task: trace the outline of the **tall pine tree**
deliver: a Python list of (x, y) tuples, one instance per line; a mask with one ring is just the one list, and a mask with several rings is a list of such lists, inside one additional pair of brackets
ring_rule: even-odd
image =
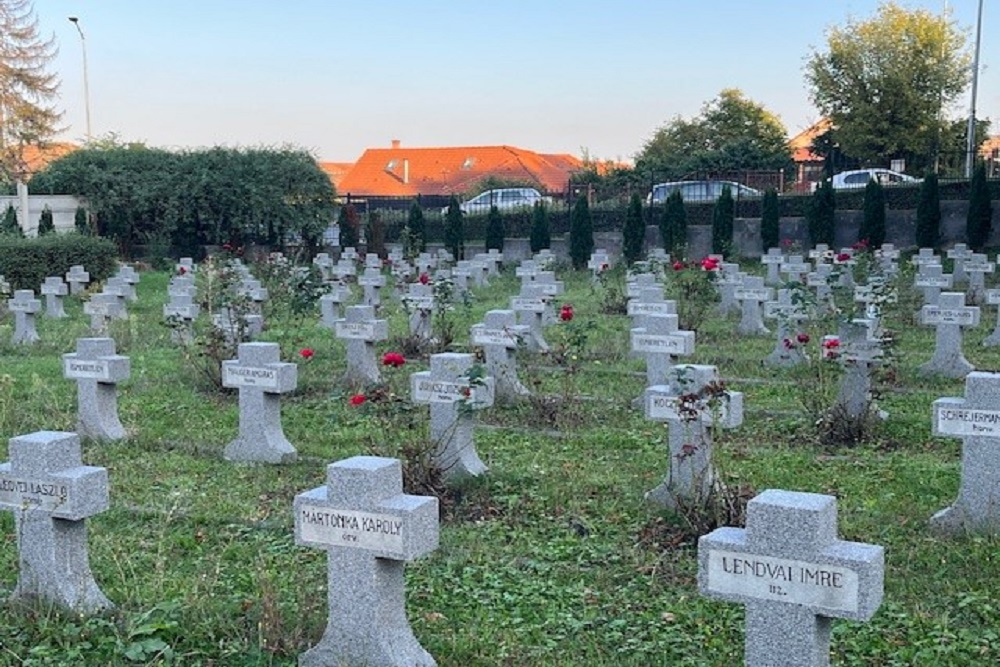
[(485, 250), (496, 249), (502, 253), (505, 239), (505, 230), (504, 219), (496, 205), (490, 207), (490, 209), (487, 220), (485, 239)]
[(643, 220), (642, 201), (638, 194), (633, 194), (630, 200), (625, 222), (622, 232), (623, 236), (623, 255), (626, 263), (630, 265), (641, 259), (645, 235), (645, 225)]
[(712, 238), (712, 249), (713, 253), (722, 255), (731, 254), (733, 250), (734, 204), (731, 189), (726, 185), (715, 204), (713, 211)]
[[(426, 251), (426, 238), (425, 219), (422, 207), (415, 199), (411, 205), (408, 215), (407, 224), (413, 249), (418, 253)], [(458, 203), (456, 198), (452, 195), (449, 205), (449, 212), (450, 214), (452, 205), (457, 209)]]
[(660, 223), (660, 232), (664, 250), (669, 253), (683, 252), (687, 242), (687, 216), (682, 194), (679, 190), (675, 190), (667, 197)]
[(927, 174), (921, 186), (919, 199), (916, 212), (916, 243), (919, 248), (936, 248), (940, 242), (940, 226), (942, 217), (941, 212), (939, 182), (936, 173), (932, 172)]
[(986, 246), (989, 241), (991, 230), (991, 218), (992, 214), (990, 194), (986, 177), (985, 163), (980, 161), (975, 168), (970, 186), (966, 231), (968, 247), (980, 253)]
[(574, 269), (579, 270), (585, 268), (590, 257), (594, 250), (593, 224), (588, 202), (586, 196), (580, 196), (574, 205), (571, 215), (570, 238), (570, 258)]
[(810, 240), (813, 245), (821, 244), (834, 245), (834, 241), (836, 202), (833, 187), (829, 180), (822, 182), (814, 193), (809, 203), (807, 212), (808, 228)]
[(445, 217), (444, 238), (445, 246), (452, 254), (456, 261), (462, 260), (464, 253), (464, 214), (460, 207), (457, 199), (453, 196), (450, 201)]
[(862, 223), (859, 229), (859, 236), (858, 241), (865, 241), (870, 248), (878, 248), (884, 243), (886, 232), (886, 205), (884, 187), (875, 179), (870, 179), (866, 186), (864, 194), (863, 215)]
[(780, 213), (778, 195), (776, 189), (770, 188), (765, 192), (761, 206), (761, 236), (763, 249), (766, 253), (767, 249), (779, 247), (780, 241)]
[(55, 233), (54, 223), (52, 210), (46, 205), (43, 209), (39, 219), (37, 230), (37, 236), (41, 237), (42, 236)]

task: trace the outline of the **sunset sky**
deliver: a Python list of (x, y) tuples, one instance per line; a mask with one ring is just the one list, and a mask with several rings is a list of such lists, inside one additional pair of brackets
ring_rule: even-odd
[[(541, 152), (568, 153), (606, 159), (630, 159), (659, 126), (675, 116), (691, 117), (724, 88), (735, 87), (780, 116), (791, 135), (818, 119), (803, 83), (803, 65), (812, 48), (824, 48), (826, 28), (874, 14), (878, 0), (795, 1), (785, 0), (677, 2), (673, 0), (557, 1), (405, 0), (271, 0), (35, 0), (42, 34), (54, 35), (61, 51), (51, 67), (62, 77), (63, 140), (82, 141), (86, 135), (81, 42), (69, 16), (77, 16), (86, 37), (93, 136), (109, 134), (159, 147), (294, 145), (308, 149), (321, 160), (354, 162), (367, 147), (387, 147), (395, 137), (405, 146), (512, 145)], [(977, 116), (994, 118), (994, 132), (1000, 131), (1000, 5), (985, 3)], [(902, 4), (940, 12), (948, 3), (954, 19), (974, 37), (976, 0), (924, 0)], [(952, 112), (957, 117), (968, 116), (968, 94)]]

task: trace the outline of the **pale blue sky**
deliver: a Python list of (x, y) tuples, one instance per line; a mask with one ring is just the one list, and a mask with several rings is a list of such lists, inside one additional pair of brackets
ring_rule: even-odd
[[(75, 14), (86, 37), (93, 135), (115, 134), (159, 147), (293, 145), (306, 148), (322, 160), (352, 162), (368, 147), (387, 147), (393, 137), (410, 146), (511, 145), (538, 151), (589, 155), (603, 159), (630, 159), (660, 125), (677, 115), (690, 117), (724, 88), (736, 87), (780, 116), (791, 135), (818, 118), (804, 86), (802, 67), (812, 47), (824, 47), (826, 28), (873, 15), (879, 0), (694, 0), (577, 0), (573, 2), (505, 0), (34, 0), (42, 33), (54, 34), (61, 50), (52, 67), (60, 76), (66, 139), (78, 141), (85, 137), (82, 53), (79, 36), (67, 17)], [(977, 116), (1000, 119), (1000, 2), (985, 2)], [(947, 5), (972, 42), (977, 0), (951, 0)], [(901, 4), (941, 12), (944, 0), (912, 0)], [(968, 95), (964, 96), (954, 115), (968, 115)]]

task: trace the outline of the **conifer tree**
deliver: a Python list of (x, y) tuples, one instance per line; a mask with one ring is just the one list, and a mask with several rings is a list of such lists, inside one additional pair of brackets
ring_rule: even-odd
[(17, 212), (13, 205), (9, 205), (5, 212), (2, 223), (0, 226), (0, 235), (8, 235), (20, 237), (24, 237), (23, 230), (19, 224)]
[(505, 238), (505, 230), (504, 219), (496, 205), (490, 207), (488, 216), (485, 237), (485, 250), (495, 249), (502, 252)]
[(464, 253), (464, 214), (459, 205), (457, 198), (452, 195), (445, 217), (444, 240), (445, 246), (452, 254), (456, 261), (462, 260)]
[(669, 253), (674, 253), (678, 251), (683, 251), (687, 241), (687, 217), (682, 194), (679, 190), (675, 190), (667, 197), (660, 223), (661, 240), (665, 251)]
[(918, 247), (936, 248), (940, 242), (940, 231), (941, 215), (939, 181), (936, 173), (929, 172), (921, 185), (920, 195), (916, 212), (916, 243)]
[(630, 265), (641, 259), (643, 246), (645, 238), (645, 225), (643, 219), (642, 202), (638, 194), (633, 194), (630, 201), (623, 230), (623, 255), (626, 263)]
[[(426, 229), (424, 213), (422, 208), (418, 202), (414, 200), (410, 207), (406, 226), (409, 230), (414, 249), (419, 253), (426, 251)], [(452, 196), (449, 205), (449, 214), (453, 203), (456, 209), (458, 205), (456, 197)]]
[(571, 216), (570, 235), (570, 257), (573, 268), (579, 270), (585, 267), (594, 249), (593, 227), (591, 214), (589, 210), (589, 204), (585, 196), (580, 196), (574, 205)]
[(90, 235), (91, 231), (86, 210), (82, 206), (78, 206), (74, 216), (74, 226), (77, 232), (83, 235)]
[(836, 205), (834, 192), (830, 181), (826, 180), (819, 185), (810, 200), (807, 212), (808, 227), (810, 240), (813, 245), (821, 244), (834, 245), (834, 228)]
[(886, 229), (885, 194), (883, 186), (875, 179), (870, 179), (866, 186), (864, 194), (863, 215), (862, 223), (859, 229), (859, 236), (858, 241), (866, 241), (870, 248), (879, 248), (885, 240)]
[(986, 246), (989, 241), (991, 230), (991, 219), (992, 213), (990, 196), (986, 176), (985, 165), (981, 160), (975, 168), (970, 185), (966, 230), (966, 236), (969, 247), (977, 252), (981, 252)]
[(341, 208), (338, 217), (338, 223), (340, 231), (339, 240), (339, 244), (341, 248), (356, 247), (359, 241), (358, 216), (357, 212), (353, 204), (347, 204)]
[(53, 216), (51, 209), (46, 205), (41, 213), (37, 229), (37, 236), (41, 237), (42, 236), (54, 233), (55, 231)]
[(531, 252), (536, 253), (543, 249), (547, 249), (551, 247), (550, 229), (547, 210), (543, 202), (539, 201), (533, 205), (532, 218), (532, 223), (529, 240)]
[(770, 248), (775, 248), (779, 247), (780, 241), (780, 213), (778, 195), (776, 189), (770, 188), (765, 192), (761, 206), (761, 236), (763, 249), (765, 252)]
[(713, 211), (712, 238), (712, 253), (725, 255), (731, 253), (733, 248), (734, 203), (730, 187), (726, 186), (716, 202)]

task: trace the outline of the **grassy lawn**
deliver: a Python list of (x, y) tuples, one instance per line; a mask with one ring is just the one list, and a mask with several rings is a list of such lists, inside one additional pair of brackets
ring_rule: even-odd
[[(294, 546), (291, 508), (294, 494), (324, 484), (326, 463), (363, 453), (391, 454), (427, 438), (427, 406), (397, 410), (384, 420), (347, 403), (352, 392), (338, 383), (345, 366), (343, 343), (319, 325), (319, 315), (296, 319), (275, 303), (263, 339), (281, 343), (283, 360), (299, 362), (299, 391), (282, 400), (284, 431), (301, 456), (292, 466), (236, 465), (221, 460), (222, 449), (237, 433), (237, 397), (212, 390), (199, 368), (206, 361), (171, 344), (161, 317), (169, 274), (146, 272), (128, 320), (113, 325), (119, 352), (131, 357), (131, 378), (119, 387), (119, 411), (131, 437), (115, 444), (84, 443), (84, 463), (109, 468), (112, 509), (88, 520), (91, 567), (104, 593), (119, 606), (112, 614), (83, 620), (45, 607), (7, 604), (0, 630), (0, 665), (294, 665), (298, 654), (317, 641), (326, 622), (326, 556), (319, 550)], [(663, 478), (667, 463), (664, 425), (647, 421), (631, 403), (644, 389), (643, 361), (629, 355), (629, 318), (603, 308), (614, 299), (582, 273), (563, 272), (567, 292), (559, 300), (574, 304), (576, 329), (554, 324), (546, 334), (559, 356), (519, 358), (522, 382), (549, 396), (481, 412), (476, 447), (491, 472), (458, 488), (446, 499), (439, 550), (407, 567), (407, 612), (420, 643), (444, 666), (736, 665), (742, 660), (742, 607), (701, 598), (696, 591), (695, 538), (642, 498)], [(836, 376), (761, 366), (776, 341), (734, 335), (736, 320), (710, 316), (699, 329), (693, 363), (716, 364), (730, 389), (745, 392), (744, 425), (717, 434), (715, 458), (728, 483), (837, 495), (841, 538), (886, 546), (886, 601), (871, 623), (835, 622), (832, 646), (836, 666), (987, 665), (1000, 663), (1000, 615), (996, 579), (1000, 537), (934, 538), (928, 530), (928, 517), (953, 502), (959, 483), (960, 440), (931, 437), (931, 403), (938, 397), (963, 395), (964, 381), (920, 378), (915, 369), (930, 358), (935, 332), (913, 324), (914, 297), (905, 294), (886, 323), (897, 334), (891, 374), (880, 386), (879, 405), (890, 414), (860, 445), (822, 446), (801, 399), (835, 389)], [(75, 384), (62, 378), (60, 355), (89, 333), (79, 300), (66, 299), (70, 320), (37, 320), (42, 342), (30, 348), (11, 347), (12, 316), (0, 322), (0, 424), (3, 428), (0, 459), (6, 460), (6, 438), (39, 430), (73, 430), (75, 421)], [(518, 285), (511, 270), (452, 311), (457, 351), (468, 351), (469, 327), (491, 308), (506, 308)], [(966, 357), (980, 370), (1000, 369), (1000, 348), (980, 347), (996, 321), (992, 306), (984, 309), (981, 326), (966, 334)], [(0, 513), (0, 588), (9, 593), (18, 578), (12, 513)], [(408, 395), (408, 374), (427, 368), (427, 359), (409, 358), (405, 367), (384, 372), (402, 395)], [(407, 318), (395, 299), (383, 297), (392, 337), (404, 336)], [(305, 346), (316, 350), (308, 362), (298, 356)], [(391, 339), (379, 351), (399, 349)]]

